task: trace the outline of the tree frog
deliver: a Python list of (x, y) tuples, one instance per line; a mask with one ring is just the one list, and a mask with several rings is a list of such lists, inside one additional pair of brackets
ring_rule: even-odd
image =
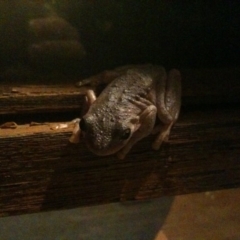
[[(147, 64), (148, 65), (131, 65), (117, 68), (113, 70), (104, 72), (79, 82), (78, 86), (89, 84), (90, 88), (86, 92), (86, 101), (89, 109), (79, 122), (70, 140), (74, 143), (81, 134), (90, 150), (97, 155), (103, 156), (106, 155), (117, 154), (118, 159), (123, 159), (134, 145), (138, 141), (152, 133), (158, 134), (152, 145), (153, 149), (158, 150), (163, 141), (167, 141), (172, 127), (178, 118), (181, 104), (181, 75), (179, 71), (175, 69), (170, 70), (168, 75), (164, 68), (160, 66)], [(98, 85), (103, 83), (108, 85), (97, 98), (93, 89)], [(160, 123), (156, 124), (158, 117)]]

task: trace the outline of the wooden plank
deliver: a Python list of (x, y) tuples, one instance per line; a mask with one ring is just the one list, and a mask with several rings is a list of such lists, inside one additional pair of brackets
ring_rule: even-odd
[[(48, 112), (59, 111), (57, 112), (72, 111), (79, 111), (79, 107), (81, 105), (86, 88), (81, 89), (74, 87), (74, 81), (63, 85), (47, 85), (49, 84), (41, 85), (26, 85), (17, 83), (17, 84), (6, 85), (0, 84), (0, 114), (29, 113)], [(183, 78), (183, 104), (189, 105), (206, 103), (207, 104), (212, 104), (233, 103), (240, 102), (240, 68), (229, 68), (225, 69), (183, 69), (181, 70)]]
[(0, 105), (1, 107), (0, 114), (29, 113), (61, 111), (66, 111), (77, 110), (81, 104), (83, 98), (81, 97), (85, 92), (86, 88), (81, 88), (81, 89), (74, 87), (74, 84), (70, 85), (65, 84), (65, 85), (6, 85), (0, 85)]
[(118, 160), (115, 156), (101, 157), (95, 156), (88, 150), (83, 142), (77, 145), (73, 145), (68, 142), (73, 127), (71, 124), (66, 128), (54, 130), (54, 123), (37, 126), (22, 125), (15, 129), (0, 129), (0, 147), (1, 151), (0, 158), (0, 216), (37, 212), (47, 210), (60, 209), (136, 199), (149, 199), (169, 195), (173, 195), (229, 188), (240, 187), (240, 111), (237, 107), (229, 109), (191, 110), (183, 109), (179, 120), (173, 129), (169, 142), (163, 145), (159, 151), (153, 151), (150, 147), (154, 136), (149, 137), (138, 143), (125, 160)]

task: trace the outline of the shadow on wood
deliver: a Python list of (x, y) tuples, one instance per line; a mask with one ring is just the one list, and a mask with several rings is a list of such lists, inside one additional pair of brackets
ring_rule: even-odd
[(0, 143), (1, 153), (0, 157), (1, 167), (0, 174), (1, 178), (0, 185), (1, 193), (0, 198), (1, 216), (42, 211), (42, 210), (63, 209), (67, 208), (120, 201), (148, 199), (169, 195), (173, 195), (235, 187), (240, 187), (240, 134), (240, 110), (236, 109), (226, 110), (215, 110), (201, 111), (183, 111), (178, 122), (174, 127), (169, 141), (158, 151), (151, 150), (151, 146), (154, 136), (148, 137), (138, 143), (124, 160), (118, 160), (115, 156), (103, 157), (96, 156), (89, 152), (84, 143), (73, 145), (67, 142), (73, 127), (60, 130), (54, 130), (48, 125), (30, 127), (25, 124), (14, 130), (10, 129), (0, 132)]

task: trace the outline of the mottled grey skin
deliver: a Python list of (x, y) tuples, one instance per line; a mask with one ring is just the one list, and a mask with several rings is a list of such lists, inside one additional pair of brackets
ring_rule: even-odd
[[(94, 76), (84, 82), (89, 82), (94, 86), (102, 82), (111, 82), (102, 92), (96, 100), (93, 91), (86, 93), (87, 99), (90, 106), (88, 112), (82, 119), (80, 125), (84, 137), (90, 150), (98, 155), (108, 155), (116, 153), (120, 159), (123, 159), (135, 143), (153, 132), (155, 133), (159, 132), (158, 136), (153, 144), (153, 149), (158, 149), (163, 141), (168, 139), (171, 127), (178, 117), (180, 109), (181, 99), (181, 77), (179, 71), (174, 69), (169, 72), (168, 77), (163, 67), (158, 66), (146, 65), (140, 66), (127, 66), (115, 69), (114, 71), (107, 71), (101, 74)], [(159, 126), (155, 126), (157, 116), (163, 124)]]

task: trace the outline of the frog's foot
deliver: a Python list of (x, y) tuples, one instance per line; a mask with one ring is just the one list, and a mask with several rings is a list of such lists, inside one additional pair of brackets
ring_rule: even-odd
[(152, 148), (155, 150), (159, 150), (160, 147), (163, 142), (167, 142), (169, 138), (170, 132), (173, 125), (173, 122), (169, 123), (171, 124), (165, 125), (161, 128), (161, 129), (159, 134), (155, 140), (152, 145)]
[(119, 151), (119, 153), (118, 151), (116, 155), (119, 160), (123, 160), (125, 157), (127, 153), (122, 152), (124, 151)]
[(155, 123), (156, 116), (157, 110), (155, 106), (154, 105), (150, 105), (141, 113), (139, 121), (140, 124), (136, 124), (135, 122), (135, 130), (132, 135), (130, 139), (125, 146), (121, 149), (119, 151), (116, 156), (120, 159), (124, 159), (125, 157), (131, 149), (135, 144), (136, 143), (143, 138), (149, 135), (151, 132)]
[(157, 134), (157, 133), (161, 132), (164, 126), (165, 125), (160, 124), (158, 125), (156, 125), (153, 129), (151, 133), (153, 135)]
[(69, 142), (74, 143), (79, 143), (80, 139), (80, 135), (81, 131), (79, 127), (80, 119), (78, 118), (73, 120), (70, 122), (74, 124), (74, 128), (71, 136), (69, 139)]

